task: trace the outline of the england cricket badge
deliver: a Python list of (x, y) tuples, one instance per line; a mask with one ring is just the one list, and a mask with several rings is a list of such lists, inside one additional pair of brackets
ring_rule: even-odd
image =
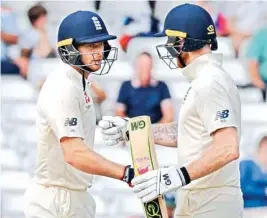
[(88, 95), (86, 91), (84, 91), (84, 95), (85, 105), (88, 110), (91, 106), (91, 99)]

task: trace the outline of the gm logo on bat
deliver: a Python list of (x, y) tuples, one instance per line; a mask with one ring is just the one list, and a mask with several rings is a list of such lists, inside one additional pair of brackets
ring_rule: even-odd
[(145, 121), (141, 120), (136, 122), (131, 123), (131, 130), (134, 131), (139, 129), (143, 129), (146, 125)]

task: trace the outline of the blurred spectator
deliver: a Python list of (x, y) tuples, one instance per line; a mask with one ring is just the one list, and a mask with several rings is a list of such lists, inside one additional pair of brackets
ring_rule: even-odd
[(238, 52), (241, 44), (243, 40), (247, 39), (253, 35), (257, 31), (263, 27), (266, 23), (267, 6), (266, 2), (262, 1), (246, 1), (242, 2), (242, 3), (238, 1), (234, 2), (223, 2), (226, 6), (224, 13), (225, 12), (229, 21), (229, 32), (233, 42), (233, 45), (238, 57)]
[(8, 50), (9, 46), (17, 44), (19, 39), (19, 32), (17, 24), (16, 17), (15, 13), (9, 8), (3, 5), (1, 5), (1, 74), (21, 74), (23, 77), (26, 73), (26, 67), (25, 69), (26, 64), (25, 59), (21, 58), (19, 58), (13, 59), (8, 56)]
[(168, 218), (174, 218), (174, 213), (176, 206), (176, 204), (175, 193), (166, 193), (168, 194), (164, 195), (167, 208)]
[(266, 99), (267, 78), (267, 26), (266, 28), (262, 29), (255, 34), (252, 39), (247, 51), (247, 55), (249, 60), (249, 72), (251, 76), (252, 82), (253, 85), (263, 91), (263, 97), (265, 101)]
[(220, 3), (216, 2), (206, 1), (200, 0), (195, 3), (202, 7), (209, 12), (213, 20), (216, 27), (216, 34), (219, 36), (228, 36), (229, 34), (228, 20), (227, 19), (223, 12), (220, 9)]
[(255, 207), (262, 207), (267, 206), (267, 132), (259, 134), (257, 142), (258, 148), (255, 155), (249, 160), (244, 160), (240, 163), (241, 183), (241, 188), (243, 193), (244, 203), (244, 208)]
[(150, 116), (152, 123), (158, 123), (156, 122), (164, 123), (173, 121), (174, 113), (173, 106), (171, 102), (171, 97), (167, 86), (164, 82), (156, 80), (152, 78), (152, 70), (153, 62), (152, 57), (149, 53), (145, 52), (139, 55), (136, 60), (135, 67), (135, 78), (131, 81), (127, 81), (123, 83), (120, 89), (119, 93), (118, 102), (116, 110), (116, 115), (124, 117), (126, 116), (131, 117), (143, 115), (147, 115)]
[(47, 11), (43, 6), (39, 5), (35, 5), (28, 10), (28, 17), (32, 27), (30, 30), (27, 30), (21, 40), (22, 54), (23, 57), (32, 58), (52, 58), (56, 57), (56, 53), (52, 45), (52, 40), (49, 39), (49, 35), (46, 29), (47, 19)]
[(128, 15), (124, 17), (123, 27), (122, 34), (120, 38), (120, 44), (123, 50), (126, 51), (130, 40), (136, 37), (152, 37), (161, 30), (159, 30), (160, 26), (160, 22), (159, 19), (155, 17), (154, 13), (155, 9), (155, 1), (148, 1), (149, 6), (150, 10), (150, 13), (145, 13)]

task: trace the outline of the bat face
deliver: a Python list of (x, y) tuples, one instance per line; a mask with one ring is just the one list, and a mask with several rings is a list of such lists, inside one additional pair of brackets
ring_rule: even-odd
[(153, 150), (151, 153), (151, 143), (153, 143), (152, 138), (151, 126), (150, 122), (150, 118), (146, 116), (140, 116), (142, 117), (137, 117), (130, 119), (129, 124), (129, 132), (130, 140), (131, 152), (133, 164), (134, 165), (135, 175), (140, 175), (150, 170), (153, 170), (155, 166), (153, 165), (157, 164), (155, 160), (153, 164), (153, 158), (152, 156), (154, 155)]
[[(141, 116), (139, 117), (135, 117), (131, 119), (128, 123), (128, 127), (130, 140), (130, 144), (132, 160), (136, 176), (158, 168), (158, 165), (154, 146), (154, 142), (152, 133), (152, 129), (150, 117), (146, 116)], [(156, 199), (147, 203), (143, 204), (146, 218), (168, 218), (166, 206), (165, 202), (162, 196)]]
[(148, 167), (141, 167), (137, 168), (138, 174), (140, 175), (144, 173), (149, 171), (149, 167), (151, 166), (146, 166)]

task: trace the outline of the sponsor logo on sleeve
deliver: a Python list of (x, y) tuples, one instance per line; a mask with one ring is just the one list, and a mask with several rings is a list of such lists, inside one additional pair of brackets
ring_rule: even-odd
[(220, 120), (222, 122), (226, 122), (226, 121), (229, 116), (229, 110), (227, 109), (225, 110), (221, 110), (216, 112), (215, 121)]
[(77, 118), (66, 118), (64, 125), (65, 126), (76, 126), (77, 124)]

